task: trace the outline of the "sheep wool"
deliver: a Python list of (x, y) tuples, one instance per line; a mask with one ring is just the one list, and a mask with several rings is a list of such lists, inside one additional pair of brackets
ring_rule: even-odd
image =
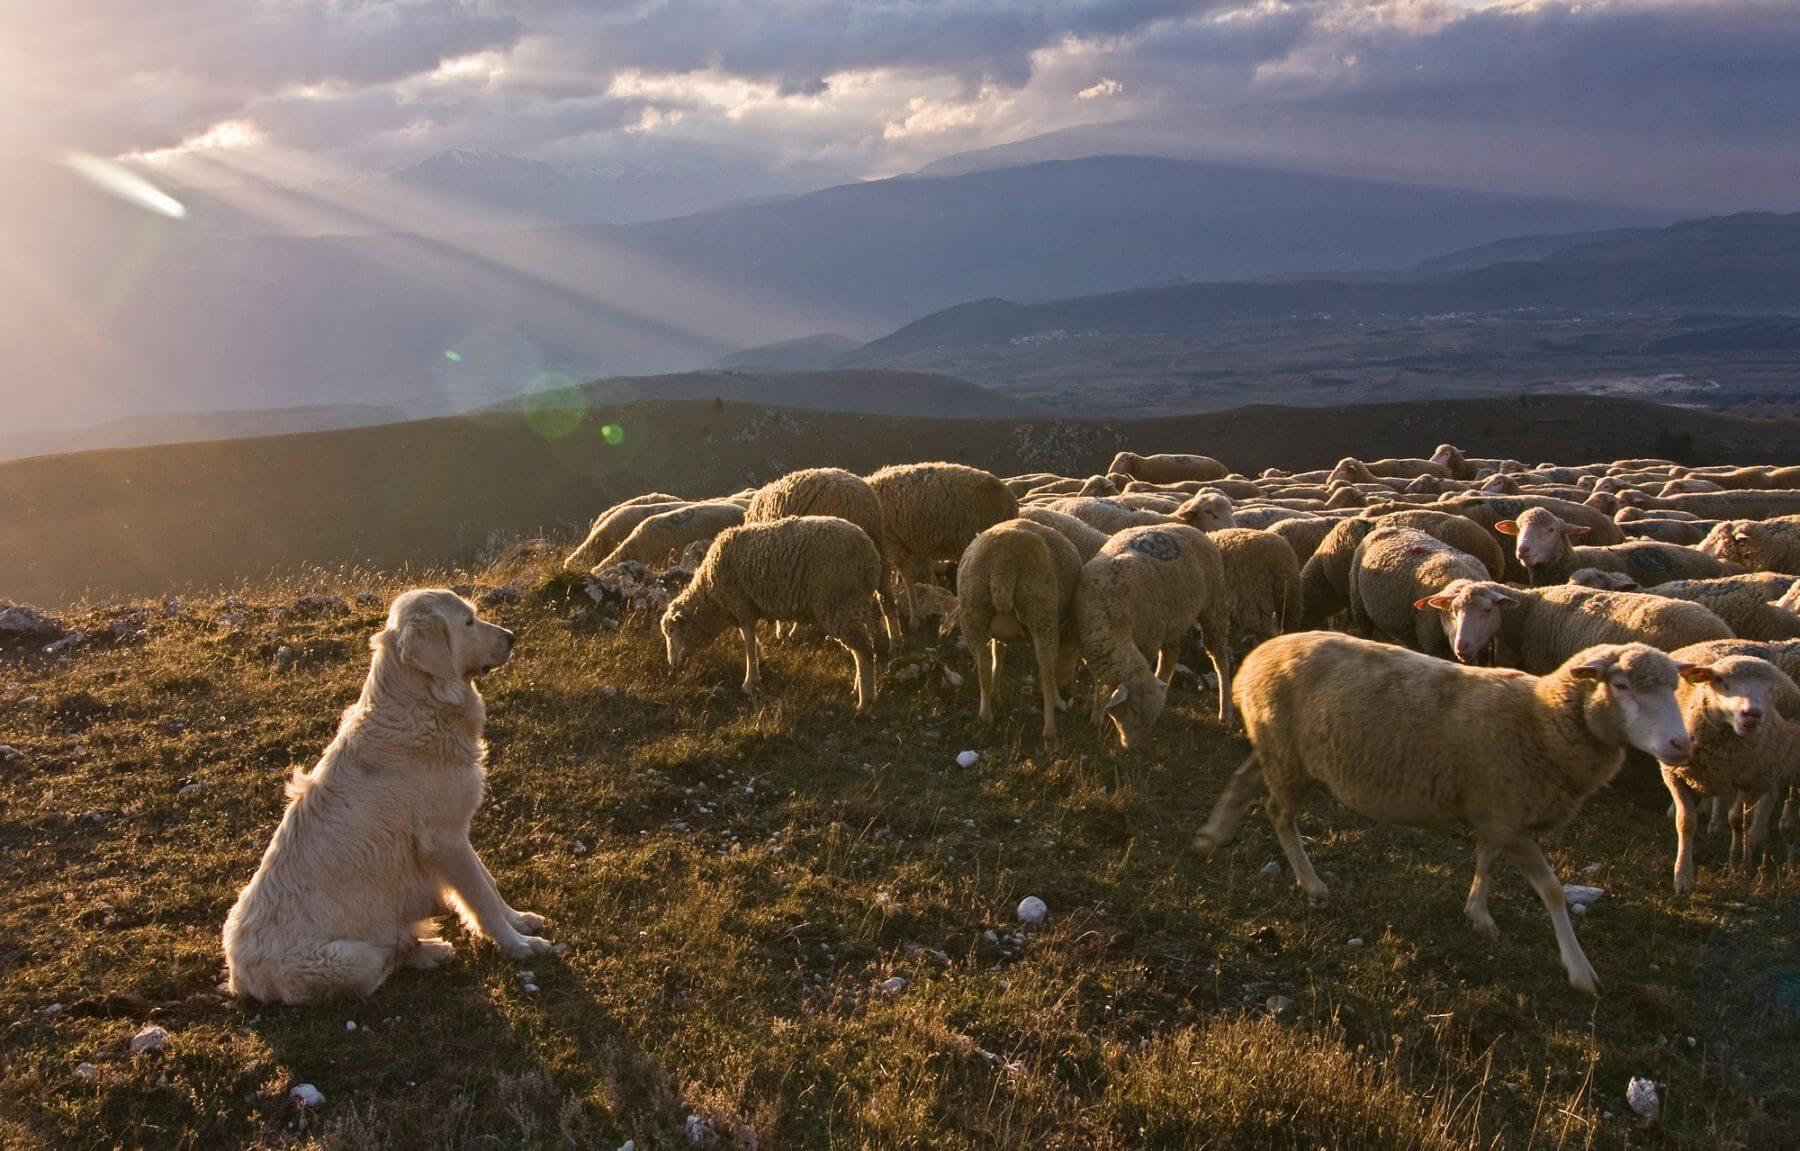
[(891, 584), (891, 566), (883, 524), (881, 502), (872, 486), (861, 477), (845, 469), (824, 467), (793, 471), (759, 490), (750, 500), (745, 516), (745, 523), (767, 522), (790, 516), (836, 516), (860, 527), (875, 545), (882, 562), (881, 603), (889, 637), (897, 642), (901, 637), (895, 596)]
[(635, 561), (650, 566), (665, 563), (696, 541), (711, 539), (726, 529), (743, 523), (745, 511), (743, 506), (734, 502), (717, 501), (685, 505), (651, 515), (639, 522), (619, 544), (595, 565), (597, 571), (628, 561)]
[(1210, 481), (1224, 479), (1230, 471), (1217, 460), (1208, 456), (1188, 454), (1162, 454), (1146, 456), (1122, 450), (1115, 455), (1107, 471), (1126, 475), (1134, 479), (1157, 483), (1169, 483), (1185, 481)]
[(1021, 517), (993, 526), (975, 537), (960, 559), (957, 572), (958, 620), (965, 644), (975, 663), (979, 688), (979, 719), (991, 724), (995, 686), (1001, 665), (1001, 643), (1026, 641), (1032, 644), (1043, 703), (1043, 738), (1046, 748), (1056, 745), (1056, 713), (1066, 707), (1061, 691), (1071, 684), (1079, 654), (1072, 603), (1082, 563), (1074, 545), (1056, 529)]
[(1229, 606), (1230, 641), (1238, 652), (1298, 626), (1303, 614), (1299, 562), (1287, 540), (1272, 532), (1228, 527), (1208, 534), (1221, 553)]
[(643, 520), (653, 515), (686, 506), (687, 501), (661, 493), (650, 493), (609, 507), (592, 521), (589, 532), (581, 544), (565, 558), (564, 567), (570, 570), (588, 570), (618, 546)]
[(1494, 642), (1497, 662), (1541, 675), (1561, 665), (1576, 652), (1596, 644), (1642, 643), (1666, 651), (1709, 640), (1733, 638), (1730, 628), (1720, 618), (1702, 605), (1640, 593), (1604, 591), (1573, 585), (1534, 589), (1511, 588), (1495, 582), (1456, 580), (1427, 602), (1442, 614), (1441, 623), (1458, 661), (1473, 662)]
[(911, 593), (912, 583), (928, 578), (927, 563), (957, 559), (975, 536), (992, 525), (1018, 516), (1019, 501), (1000, 479), (983, 470), (955, 463), (929, 462), (884, 467), (866, 478), (881, 502), (882, 521), (891, 563), (901, 579), (909, 620), (914, 622), (915, 606)]
[(1382, 524), (1367, 536), (1358, 547), (1351, 563), (1348, 596), (1350, 614), (1354, 627), (1365, 636), (1376, 633), (1417, 651), (1447, 659), (1453, 655), (1436, 611), (1421, 604), (1457, 579), (1485, 580), (1487, 571), (1471, 556), (1418, 529)]
[(1026, 519), (1057, 530), (1073, 545), (1083, 563), (1092, 558), (1106, 542), (1108, 534), (1073, 516), (1042, 506), (1021, 507), (1019, 518)]

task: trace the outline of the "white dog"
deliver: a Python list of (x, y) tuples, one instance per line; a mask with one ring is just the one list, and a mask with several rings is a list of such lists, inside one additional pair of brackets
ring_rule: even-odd
[(471, 604), (448, 590), (409, 590), (392, 603), (384, 630), (372, 636), (373, 662), (359, 701), (345, 711), (335, 738), (311, 773), (297, 770), (287, 788), (289, 804), (254, 877), (241, 893), (223, 928), (230, 990), (266, 1001), (306, 1003), (346, 994), (368, 995), (399, 965), (431, 970), (451, 958), (453, 945), (435, 936), (432, 920), (454, 906), (467, 924), (516, 959), (547, 952), (540, 916), (514, 910), (504, 901), (469, 840), (470, 824), (484, 793), (484, 705), (471, 678), (507, 662), (514, 636), (503, 628), (478, 620)]

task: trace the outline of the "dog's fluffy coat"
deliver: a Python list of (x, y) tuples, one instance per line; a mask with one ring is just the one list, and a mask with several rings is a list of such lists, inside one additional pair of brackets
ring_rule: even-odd
[(300, 1003), (371, 992), (398, 966), (433, 969), (450, 958), (453, 946), (434, 935), (433, 919), (454, 908), (472, 929), (493, 940), (509, 957), (522, 958), (548, 950), (540, 917), (510, 908), (471, 845), (468, 830), (484, 791), (484, 704), (471, 679), (507, 661), (513, 641), (509, 631), (479, 620), (470, 604), (450, 591), (420, 588), (394, 600), (384, 630), (372, 637), (373, 660), (361, 696), (344, 714), (335, 738), (311, 772), (297, 770), (287, 789), (289, 804), (258, 869), (229, 914), (223, 936), (231, 991), (261, 1000)]

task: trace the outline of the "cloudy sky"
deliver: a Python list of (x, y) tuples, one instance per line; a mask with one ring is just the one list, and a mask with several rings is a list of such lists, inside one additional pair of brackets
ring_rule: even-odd
[(0, 156), (55, 156), (71, 149), (171, 164), (191, 155), (243, 161), (245, 171), (383, 169), (452, 147), (495, 149), (578, 167), (673, 159), (729, 165), (803, 184), (894, 174), (955, 154), (1071, 128), (1080, 146), (1242, 156), (1480, 187), (1569, 194), (1683, 209), (1800, 206), (1800, 23), (1793, 0), (1297, 0), (990, 0), (0, 0)]

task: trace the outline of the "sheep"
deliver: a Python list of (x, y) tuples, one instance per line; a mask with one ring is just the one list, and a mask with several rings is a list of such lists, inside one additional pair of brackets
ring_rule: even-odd
[(1714, 493), (1684, 493), (1659, 498), (1633, 492), (1622, 493), (1620, 503), (1641, 507), (1685, 511), (1706, 519), (1764, 519), (1800, 515), (1800, 490), (1728, 490)]
[[(1181, 481), (1173, 483), (1161, 484), (1138, 480), (1127, 479), (1120, 489), (1124, 494), (1144, 493), (1172, 495), (1184, 498), (1195, 494), (1204, 487), (1212, 486), (1198, 481)], [(1234, 481), (1223, 480), (1216, 483), (1228, 485)], [(1120, 474), (1115, 473), (1111, 475), (1116, 483)]]
[(592, 521), (588, 535), (564, 560), (564, 568), (571, 570), (587, 570), (624, 540), (638, 524), (651, 515), (685, 506), (687, 501), (665, 493), (648, 493), (610, 506)]
[(1046, 749), (1056, 746), (1056, 713), (1066, 707), (1060, 691), (1072, 681), (1079, 650), (1071, 607), (1082, 563), (1073, 544), (1055, 529), (1030, 520), (1014, 519), (995, 525), (975, 537), (961, 557), (957, 571), (958, 621), (965, 645), (975, 662), (979, 687), (979, 719), (984, 723), (992, 723), (994, 686), (1001, 666), (1001, 643), (1028, 640), (1034, 648), (1043, 703), (1043, 739)]
[(1235, 772), (1192, 846), (1207, 855), (1226, 843), (1250, 803), (1267, 791), (1266, 811), (1298, 882), (1314, 904), (1326, 903), (1329, 892), (1312, 867), (1294, 820), (1309, 786), (1319, 782), (1341, 803), (1369, 818), (1412, 826), (1470, 825), (1477, 838), (1475, 874), (1464, 912), (1472, 928), (1491, 939), (1499, 934), (1487, 906), (1490, 862), (1502, 855), (1526, 876), (1551, 917), (1563, 966), (1573, 987), (1596, 994), (1599, 980), (1572, 931), (1563, 890), (1534, 835), (1572, 820), (1584, 801), (1617, 773), (1628, 745), (1679, 765), (1692, 751), (1673, 693), (1683, 665), (1642, 643), (1587, 647), (1539, 678), (1503, 670), (1467, 668), (1395, 647), (1335, 634), (1314, 632), (1278, 637), (1249, 655), (1233, 689), (1254, 751)]
[(1327, 486), (1338, 483), (1379, 483), (1378, 479), (1364, 463), (1352, 457), (1344, 457), (1330, 470), (1325, 479)]
[(1642, 586), (1678, 579), (1708, 579), (1735, 573), (1739, 569), (1699, 550), (1652, 541), (1634, 541), (1602, 547), (1577, 546), (1576, 542), (1589, 534), (1589, 528), (1566, 523), (1545, 508), (1528, 508), (1515, 520), (1496, 521), (1494, 528), (1498, 533), (1516, 537), (1515, 555), (1534, 585), (1561, 582), (1575, 569), (1586, 568), (1626, 572)]
[(1068, 514), (1110, 535), (1127, 527), (1175, 523), (1173, 517), (1163, 513), (1130, 507), (1118, 501), (1104, 498), (1077, 497), (1052, 501), (1048, 506), (1053, 510)]
[(1452, 444), (1440, 444), (1429, 459), (1406, 458), (1369, 461), (1364, 465), (1369, 473), (1381, 478), (1414, 479), (1425, 475), (1444, 479), (1471, 480), (1475, 478), (1475, 469)]
[(794, 515), (836, 516), (859, 526), (875, 545), (882, 562), (881, 606), (887, 635), (896, 644), (902, 637), (896, 599), (891, 586), (891, 567), (883, 524), (880, 498), (865, 479), (845, 469), (825, 467), (799, 470), (786, 475), (760, 489), (751, 499), (745, 514), (745, 523), (769, 522)]
[(1294, 551), (1298, 562), (1304, 565), (1316, 551), (1325, 537), (1341, 520), (1322, 517), (1298, 517), (1275, 522), (1266, 529), (1280, 536), (1287, 541)]
[[(1492, 532), (1503, 549), (1511, 553), (1513, 541), (1497, 530), (1496, 524), (1509, 520), (1516, 521), (1528, 508), (1537, 507), (1553, 512), (1562, 522), (1590, 529), (1584, 541), (1590, 545), (1601, 546), (1625, 542), (1624, 532), (1609, 515), (1580, 503), (1541, 495), (1492, 496), (1465, 493), (1443, 499), (1432, 506), (1438, 510), (1465, 516)], [(1515, 560), (1508, 560), (1508, 576), (1522, 581), (1526, 576), (1524, 568)]]
[(1779, 605), (1779, 598), (1800, 584), (1794, 577), (1759, 572), (1704, 580), (1676, 580), (1641, 588), (1629, 575), (1582, 568), (1571, 575), (1570, 583), (1609, 590), (1636, 591), (1702, 604), (1726, 622), (1738, 638), (1759, 641), (1800, 638), (1800, 615)]
[(930, 561), (957, 560), (975, 535), (996, 523), (1018, 516), (1018, 500), (997, 477), (983, 470), (954, 463), (930, 462), (888, 466), (866, 477), (880, 500), (888, 557), (900, 581), (909, 624), (918, 623), (912, 584), (926, 574), (925, 567)]
[(1760, 522), (1747, 520), (1724, 521), (1714, 526), (1697, 548), (1706, 554), (1756, 570), (1774, 571), (1800, 576), (1800, 515)]
[(1347, 608), (1351, 567), (1356, 549), (1365, 537), (1378, 526), (1391, 525), (1418, 529), (1475, 558), (1495, 580), (1503, 576), (1506, 565), (1500, 546), (1482, 526), (1460, 516), (1424, 509), (1410, 509), (1383, 513), (1380, 518), (1364, 517), (1341, 521), (1327, 533), (1302, 568), (1302, 593), (1305, 609), (1302, 628), (1322, 627), (1330, 617)]
[(1639, 593), (1606, 591), (1571, 585), (1534, 589), (1510, 588), (1496, 582), (1457, 580), (1422, 603), (1443, 613), (1440, 621), (1458, 662), (1474, 663), (1493, 642), (1497, 649), (1496, 663), (1543, 675), (1577, 651), (1597, 643), (1645, 643), (1666, 651), (1709, 640), (1733, 638), (1728, 624), (1702, 605)]
[(1163, 709), (1183, 638), (1197, 620), (1219, 683), (1221, 721), (1230, 724), (1231, 652), (1227, 595), (1221, 551), (1206, 534), (1184, 524), (1130, 528), (1116, 534), (1080, 570), (1074, 606), (1082, 652), (1095, 682), (1096, 722), (1112, 719), (1124, 748), (1138, 747)]
[(1677, 893), (1688, 894), (1694, 887), (1695, 794), (1734, 798), (1740, 816), (1733, 817), (1730, 861), (1748, 866), (1761, 851), (1770, 823), (1800, 763), (1800, 723), (1782, 713), (1780, 705), (1785, 699), (1791, 711), (1800, 689), (1782, 670), (1764, 659), (1742, 654), (1729, 655), (1710, 663), (1696, 663), (1710, 644), (1677, 650), (1673, 658), (1692, 664), (1683, 671), (1678, 697), (1694, 749), (1686, 760), (1661, 764), (1662, 776), (1676, 807), (1677, 849), (1672, 882)]
[(1483, 581), (1489, 572), (1473, 557), (1416, 528), (1380, 524), (1357, 546), (1350, 568), (1347, 599), (1355, 630), (1366, 636), (1377, 633), (1420, 652), (1449, 659), (1452, 653), (1436, 613), (1425, 606), (1426, 600), (1457, 579)]
[(1618, 520), (1622, 530), (1629, 540), (1650, 540), (1687, 547), (1695, 547), (1704, 540), (1716, 521), (1701, 521), (1687, 522), (1652, 518), (1633, 521)]
[(882, 559), (869, 536), (856, 525), (838, 517), (808, 515), (730, 527), (719, 533), (689, 585), (669, 603), (661, 621), (669, 665), (678, 675), (689, 657), (727, 627), (737, 626), (745, 644), (746, 672), (742, 690), (753, 695), (761, 684), (756, 625), (762, 619), (813, 624), (849, 650), (855, 662), (856, 710), (863, 711), (876, 699), (874, 628), (877, 590), (883, 579)]
[(711, 539), (721, 532), (744, 522), (745, 508), (739, 504), (722, 500), (684, 505), (648, 516), (636, 525), (624, 539), (595, 565), (593, 570), (598, 571), (628, 561), (636, 561), (651, 567), (666, 562), (694, 542)]
[(1271, 532), (1250, 529), (1228, 528), (1207, 533), (1221, 554), (1228, 598), (1229, 640), (1239, 652), (1298, 625), (1303, 615), (1299, 564), (1291, 546), (1281, 537)]
[(1109, 534), (1071, 515), (1043, 506), (1029, 506), (1021, 508), (1018, 518), (1026, 519), (1054, 529), (1063, 534), (1075, 548), (1083, 563), (1094, 556), (1107, 540)]
[(1082, 496), (1098, 496), (1107, 497), (1120, 495), (1120, 488), (1106, 475), (1093, 475), (1083, 482), (1077, 490), (1076, 494)]
[(1233, 510), (1234, 503), (1231, 497), (1215, 491), (1201, 491), (1179, 506), (1173, 514), (1176, 519), (1200, 530), (1209, 532), (1236, 526)]
[(1086, 481), (1077, 479), (1060, 477), (1047, 480), (1030, 488), (1024, 492), (1017, 494), (1021, 500), (1074, 495), (1085, 486)]
[(1311, 512), (1269, 504), (1249, 505), (1238, 504), (1233, 510), (1234, 526), (1246, 528), (1268, 529), (1275, 523), (1291, 519), (1305, 519), (1316, 518)]
[(1167, 483), (1191, 480), (1206, 481), (1219, 480), (1228, 476), (1228, 469), (1217, 460), (1207, 456), (1186, 454), (1164, 454), (1145, 456), (1122, 450), (1114, 456), (1107, 472), (1124, 474), (1134, 479), (1159, 483)]
[(1266, 494), (1264, 487), (1251, 480), (1238, 477), (1228, 477), (1195, 485), (1195, 491), (1186, 494), (1193, 495), (1203, 491), (1211, 491), (1235, 499), (1256, 499)]

